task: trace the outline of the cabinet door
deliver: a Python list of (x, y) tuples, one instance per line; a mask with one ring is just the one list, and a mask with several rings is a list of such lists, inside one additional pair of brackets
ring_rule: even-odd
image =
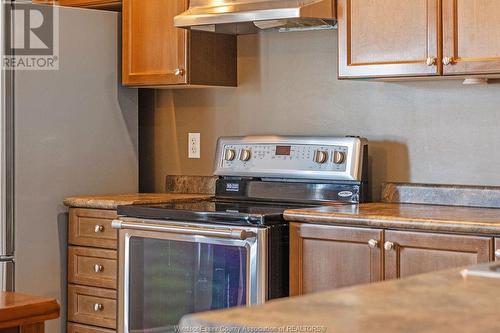
[(466, 236), (411, 232), (385, 231), (385, 279), (398, 278), (402, 278), (413, 275), (423, 273), (464, 266), (491, 261), (492, 238), (486, 237)]
[(175, 28), (173, 24), (173, 17), (187, 9), (187, 0), (123, 0), (123, 56), (122, 81), (124, 85), (145, 86), (176, 84), (183, 84), (187, 83), (185, 72), (187, 68), (187, 30)]
[[(343, 287), (370, 282), (379, 281), (383, 278), (382, 261), (380, 246), (383, 234), (382, 230), (331, 226), (321, 225), (292, 223), (290, 227), (290, 294), (295, 295), (305, 294), (324, 290)], [(372, 247), (368, 246), (370, 241)]]
[[(440, 63), (438, 59), (438, 44), (439, 0), (413, 0), (409, 1), (393, 0), (376, 1), (370, 0), (338, 0), (339, 78), (361, 77), (425, 76), (440, 74)], [(428, 59), (432, 61), (427, 64)]]
[(496, 0), (443, 0), (443, 63), (446, 56), (452, 61), (444, 67), (444, 75), (463, 74), (500, 74), (500, 1)]

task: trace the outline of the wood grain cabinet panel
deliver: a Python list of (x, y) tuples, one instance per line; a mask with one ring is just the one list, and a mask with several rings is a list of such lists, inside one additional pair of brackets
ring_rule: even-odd
[(117, 218), (116, 211), (112, 210), (89, 209), (71, 208), (69, 211), (69, 227), (68, 242), (70, 245), (74, 245), (117, 249), (117, 239), (118, 235), (117, 231), (111, 227), (112, 220)]
[(80, 7), (98, 9), (108, 9), (119, 10), (121, 7), (121, 0), (58, 0), (58, 4), (62, 6), (67, 6)]
[(113, 330), (107, 329), (89, 326), (85, 325), (70, 323), (68, 323), (68, 333), (114, 333), (117, 331)]
[(123, 0), (122, 8), (123, 12), (122, 36), (123, 40), (122, 84), (130, 86), (138, 86), (159, 87), (173, 85), (199, 85), (236, 86), (236, 36), (215, 34), (207, 32), (193, 31), (176, 28), (173, 23), (174, 17), (188, 8), (188, 0)]
[(398, 278), (402, 278), (417, 274), (458, 267), (487, 262), (491, 261), (492, 257), (493, 240), (489, 237), (467, 236), (440, 234), (397, 231), (385, 231), (385, 279)]
[[(372, 77), (423, 76), (440, 75), (439, 48), (439, 17), (440, 9), (438, 0), (413, 0), (409, 1), (393, 0), (376, 1), (370, 0), (338, 0), (339, 62), (339, 78)], [(428, 59), (432, 59), (433, 63), (427, 64)]]
[(452, 62), (448, 65), (444, 66), (444, 75), (477, 74), (500, 74), (500, 1), (496, 0), (443, 0), (443, 57), (451, 58)]
[(116, 329), (116, 315), (117, 309), (116, 294), (115, 290), (96, 288), (70, 284), (68, 288), (68, 318), (71, 322), (75, 322), (85, 324), (99, 326), (107, 328)]
[[(296, 295), (305, 294), (330, 289), (349, 286), (357, 284), (379, 281), (383, 279), (382, 256), (380, 247), (383, 237), (383, 230), (305, 224), (290, 223), (290, 295)], [(372, 248), (367, 244), (371, 241), (377, 243)]]
[(70, 246), (68, 250), (68, 282), (85, 285), (116, 289), (117, 287), (117, 251)]

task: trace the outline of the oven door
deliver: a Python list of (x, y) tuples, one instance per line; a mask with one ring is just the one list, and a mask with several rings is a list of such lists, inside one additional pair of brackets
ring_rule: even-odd
[(181, 317), (186, 314), (237, 306), (263, 303), (267, 295), (266, 267), (267, 263), (267, 233), (265, 228), (252, 228), (147, 220), (131, 219), (125, 218), (113, 222), (113, 226), (119, 229), (119, 289), (118, 332), (131, 333), (174, 332)]

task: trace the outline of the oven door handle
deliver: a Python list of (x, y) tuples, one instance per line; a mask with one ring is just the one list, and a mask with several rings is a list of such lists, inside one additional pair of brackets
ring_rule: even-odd
[(155, 224), (150, 224), (140, 223), (118, 220), (112, 220), (112, 228), (117, 229), (127, 229), (147, 231), (172, 233), (179, 234), (194, 235), (210, 237), (225, 238), (243, 240), (250, 238), (255, 237), (255, 233), (248, 230), (235, 230), (233, 229), (221, 230), (205, 228), (188, 227), (176, 226), (170, 226)]

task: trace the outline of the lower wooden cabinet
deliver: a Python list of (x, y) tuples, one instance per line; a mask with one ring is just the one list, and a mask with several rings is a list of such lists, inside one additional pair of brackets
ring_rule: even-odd
[(111, 228), (111, 221), (116, 218), (116, 210), (91, 209), (83, 208), (69, 208), (68, 251), (68, 333), (108, 333), (115, 332), (117, 321), (116, 311), (117, 307), (117, 230)]
[(382, 252), (379, 245), (383, 238), (383, 231), (376, 229), (368, 229), (332, 226), (301, 224), (291, 223), (290, 228), (290, 295), (298, 295), (371, 282), (379, 281), (383, 278), (382, 261)]
[(397, 231), (385, 231), (385, 279), (400, 278), (423, 273), (470, 265), (492, 261), (491, 258), (493, 239), (490, 237), (466, 236), (430, 233)]
[[(389, 279), (406, 277), (417, 274), (487, 262), (493, 260), (493, 249), (494, 241), (493, 237), (477, 236), (468, 236), (419, 232), (399, 231), (302, 223), (290, 223), (290, 295), (297, 295)], [(500, 237), (496, 241), (496, 248), (500, 250)]]

